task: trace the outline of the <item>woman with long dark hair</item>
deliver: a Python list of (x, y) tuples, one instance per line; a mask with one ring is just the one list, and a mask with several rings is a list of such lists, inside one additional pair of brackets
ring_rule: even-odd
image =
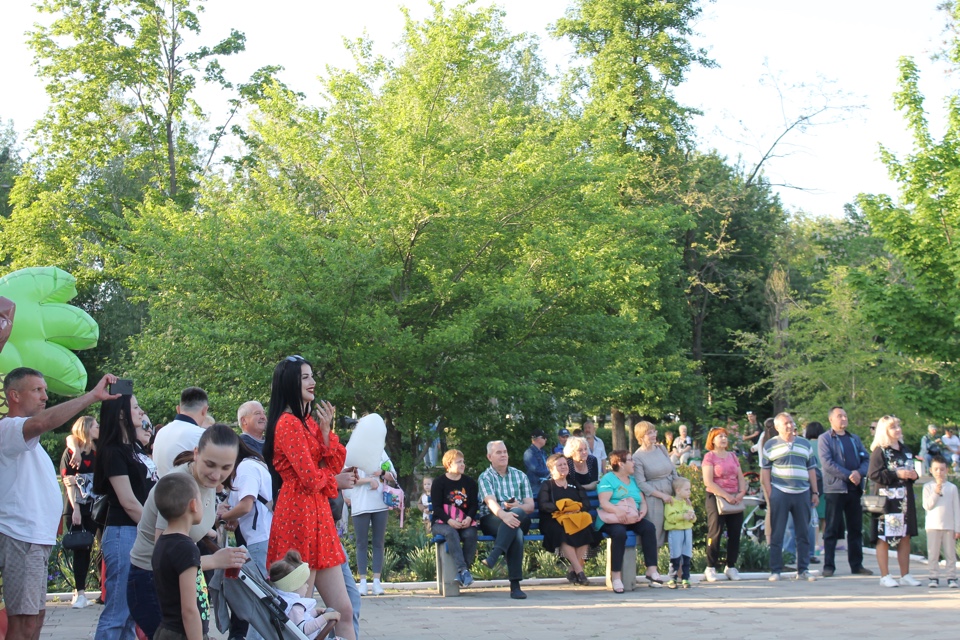
[[(239, 437), (229, 425), (215, 424), (205, 430), (194, 450), (181, 453), (174, 461), (174, 468), (169, 472), (191, 474), (199, 486), (203, 516), (200, 523), (191, 527), (189, 537), (195, 542), (199, 542), (213, 530), (217, 517), (216, 492), (219, 485), (229, 488), (241, 444)], [(157, 508), (152, 490), (143, 505), (143, 515), (136, 530), (136, 539), (128, 556), (129, 577), (125, 585), (126, 599), (136, 623), (148, 638), (152, 638), (161, 623), (161, 611), (154, 584), (152, 558), (156, 541), (168, 525)], [(201, 571), (209, 571), (213, 569), (240, 568), (247, 557), (241, 548), (223, 548), (201, 558)]]
[[(93, 416), (82, 416), (75, 421), (60, 463), (61, 474), (67, 499), (65, 516), (68, 520), (67, 529), (78, 527), (95, 534), (98, 528), (91, 515), (91, 510), (94, 497), (93, 486), (94, 464), (96, 452), (95, 443), (99, 436), (99, 424)], [(85, 586), (91, 562), (91, 548), (73, 550), (74, 594), (71, 605), (78, 609), (86, 607), (89, 603), (85, 594)]]
[(337, 496), (336, 475), (343, 467), (347, 452), (332, 429), (334, 406), (323, 400), (314, 405), (316, 384), (310, 363), (300, 356), (289, 356), (279, 363), (274, 370), (263, 454), (274, 473), (274, 491), (277, 496), (267, 556), (268, 565), (284, 557), (289, 550), (296, 549), (310, 569), (309, 582), (315, 585), (325, 603), (341, 613), (341, 621), (336, 628), (337, 635), (350, 640), (356, 639), (352, 624), (353, 612), (340, 566), (345, 560), (328, 501)]
[(109, 506), (101, 546), (106, 566), (105, 584), (107, 595), (105, 607), (100, 616), (95, 637), (99, 640), (135, 640), (135, 625), (127, 604), (126, 585), (130, 567), (129, 556), (135, 540), (143, 504), (156, 481), (136, 454), (137, 426), (142, 422), (143, 414), (134, 395), (123, 395), (116, 399), (104, 401), (101, 405), (98, 450), (94, 465), (94, 490), (98, 494), (107, 496)]

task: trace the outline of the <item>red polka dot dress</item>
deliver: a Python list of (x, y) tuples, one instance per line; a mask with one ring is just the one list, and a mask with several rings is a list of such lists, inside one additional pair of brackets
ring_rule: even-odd
[(328, 501), (337, 495), (336, 474), (342, 469), (347, 452), (332, 430), (329, 436), (329, 446), (323, 444), (319, 426), (311, 416), (307, 418), (307, 430), (292, 413), (284, 413), (276, 423), (274, 444), (274, 467), (283, 480), (275, 508), (268, 549), (267, 565), (281, 558), (291, 549), (296, 549), (311, 569), (323, 569), (341, 565), (345, 560)]

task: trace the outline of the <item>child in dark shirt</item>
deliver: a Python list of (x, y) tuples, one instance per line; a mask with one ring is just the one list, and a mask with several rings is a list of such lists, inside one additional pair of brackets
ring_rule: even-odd
[(157, 541), (152, 558), (155, 585), (162, 612), (162, 622), (154, 636), (154, 640), (206, 640), (209, 627), (209, 609), (206, 583), (201, 568), (199, 549), (188, 535), (192, 526), (201, 522), (203, 515), (199, 488), (192, 474), (172, 473), (160, 479), (154, 490), (157, 509), (169, 524)]

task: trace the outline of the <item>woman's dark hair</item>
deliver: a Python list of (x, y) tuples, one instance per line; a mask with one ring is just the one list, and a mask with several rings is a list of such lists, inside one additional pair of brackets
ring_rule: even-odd
[[(131, 459), (135, 459), (134, 446), (136, 440), (136, 427), (133, 422), (132, 415), (132, 395), (123, 395), (118, 398), (102, 401), (100, 411), (100, 433), (97, 441), (99, 451), (103, 452), (107, 449), (115, 446), (128, 451)], [(102, 495), (106, 494), (109, 480), (103, 467), (105, 456), (97, 455), (94, 461), (94, 491)]]
[(613, 471), (619, 471), (620, 466), (626, 462), (630, 457), (628, 450), (619, 449), (611, 452), (608, 458), (609, 463)]
[(815, 421), (810, 421), (805, 428), (804, 437), (809, 440), (815, 440), (821, 435), (825, 433), (825, 429), (821, 422)]
[(288, 408), (307, 430), (306, 420), (311, 408), (303, 403), (301, 376), (301, 368), (303, 364), (311, 365), (301, 356), (289, 356), (276, 365), (273, 375), (271, 393), (267, 415), (267, 424), (264, 435), (263, 458), (267, 465), (273, 482), (273, 491), (274, 501), (278, 496), (282, 481), (273, 464), (275, 449), (275, 430), (279, 419)]

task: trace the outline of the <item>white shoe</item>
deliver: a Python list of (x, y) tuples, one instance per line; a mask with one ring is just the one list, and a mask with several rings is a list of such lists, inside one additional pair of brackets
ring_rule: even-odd
[(736, 568), (732, 567), (727, 567), (724, 572), (724, 574), (728, 579), (732, 581), (736, 581), (740, 580), (740, 576), (739, 572)]
[(727, 580), (727, 576), (724, 574), (718, 574), (715, 568), (707, 567), (704, 572), (704, 577), (706, 581), (711, 582), (715, 582), (725, 580)]
[(796, 580), (800, 581), (807, 580), (805, 581), (813, 582), (817, 580), (817, 577), (808, 571), (798, 572)]
[(365, 596), (369, 595), (368, 585), (367, 584), (367, 580), (365, 579), (361, 579), (358, 585), (358, 590), (361, 596)]
[(881, 586), (889, 588), (894, 588), (899, 586), (898, 581), (888, 574), (888, 575), (882, 577), (879, 582)]
[(86, 597), (82, 594), (74, 594), (71, 604), (71, 607), (75, 609), (80, 609), (84, 608), (88, 606), (89, 602)]
[(915, 579), (912, 575), (908, 573), (903, 576), (899, 579), (899, 584), (902, 586), (909, 586), (914, 587), (921, 586), (921, 582)]
[(372, 587), (372, 593), (377, 596), (384, 595), (385, 592), (383, 588), (379, 579), (374, 579)]
[(781, 579), (780, 573), (771, 573), (769, 577), (768, 576), (768, 581), (774, 582), (782, 580)]

